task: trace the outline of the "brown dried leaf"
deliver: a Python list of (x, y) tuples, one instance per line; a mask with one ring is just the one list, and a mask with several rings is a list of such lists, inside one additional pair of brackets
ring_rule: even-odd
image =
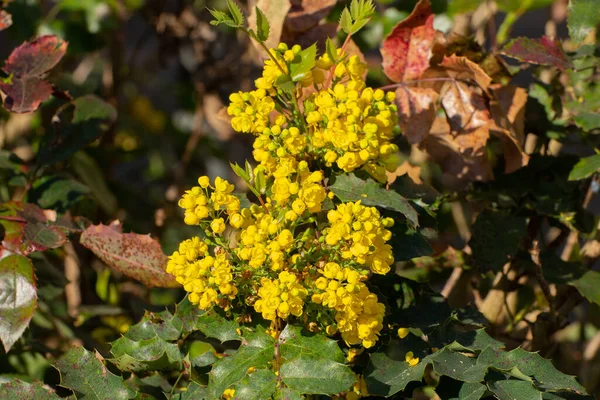
[(490, 116), (485, 99), (481, 94), (477, 92), (478, 88), (459, 81), (447, 82), (442, 91), (441, 98), (442, 96), (441, 104), (445, 111), (453, 133), (468, 133), (490, 124)]
[[(269, 22), (270, 28), (269, 36), (265, 43), (268, 48), (275, 48), (280, 41), (283, 29), (284, 21), (291, 7), (291, 4), (289, 0), (257, 0), (256, 5), (264, 14)], [(256, 12), (254, 6), (251, 10), (248, 20), (248, 26), (256, 32)], [(255, 41), (251, 41), (259, 53), (264, 58), (268, 58), (268, 54)]]
[(485, 146), (489, 137), (489, 130), (487, 126), (481, 128), (469, 133), (465, 133), (454, 136), (450, 131), (450, 126), (447, 120), (442, 117), (438, 117), (434, 122), (429, 135), (421, 145), (427, 152), (440, 166), (445, 173), (455, 178), (456, 183), (472, 181), (485, 181), (493, 179), (493, 177)]
[(381, 51), (383, 59), (382, 65), (385, 73), (389, 79), (395, 82), (409, 81), (418, 79), (429, 66), (429, 61), (432, 55), (432, 47), (435, 35), (433, 24), (434, 15), (432, 14), (429, 0), (420, 0), (407, 18), (399, 22), (385, 39)]
[(513, 85), (501, 86), (503, 85), (492, 85), (492, 99), (490, 102), (490, 109), (493, 121), (491, 128), (491, 133), (499, 137), (503, 143), (505, 163), (505, 172), (510, 173), (528, 164), (529, 158), (524, 149), (525, 137), (525, 107), (528, 96), (526, 90)]
[(422, 142), (427, 136), (436, 117), (436, 102), (438, 98), (438, 93), (431, 89), (427, 88), (412, 88), (403, 86), (396, 89), (396, 103), (398, 107), (398, 111), (399, 123), (405, 136), (410, 144), (416, 144)]
[(284, 31), (281, 37), (281, 41), (291, 46), (297, 44), (305, 48), (310, 46), (315, 43), (317, 44), (318, 53), (322, 55), (325, 51), (325, 43), (327, 38), (334, 38), (340, 26), (336, 23), (323, 23), (325, 24), (318, 25), (305, 32), (299, 33), (291, 32), (284, 29)]
[(394, 172), (386, 172), (388, 185), (392, 184), (397, 178), (401, 176), (406, 175), (417, 185), (424, 184), (420, 176), (421, 172), (421, 166), (413, 166), (409, 161), (405, 161), (405, 162), (398, 166)]
[(219, 139), (225, 141), (230, 139), (233, 134), (233, 130), (231, 127), (229, 119), (223, 120), (220, 114), (221, 110), (225, 110), (225, 114), (227, 115), (226, 108), (223, 104), (219, 96), (213, 93), (209, 93), (204, 96), (203, 102), (204, 114), (208, 123), (215, 131)]
[(159, 244), (148, 235), (141, 235), (132, 233), (124, 234), (110, 226), (100, 225), (91, 225), (83, 232), (80, 239), (80, 243), (92, 251), (111, 268), (139, 281), (149, 287), (179, 287), (174, 277), (166, 272), (165, 268), (168, 258), (163, 252)]
[(486, 92), (492, 81), (492, 79), (475, 63), (467, 58), (454, 55), (444, 58), (440, 66), (444, 68), (449, 77), (458, 80), (466, 80), (474, 82), (478, 85)]
[(305, 32), (314, 27), (324, 18), (328, 15), (331, 10), (336, 4), (336, 0), (303, 0), (301, 1), (292, 1), (291, 8), (284, 22), (285, 30), (296, 33)]

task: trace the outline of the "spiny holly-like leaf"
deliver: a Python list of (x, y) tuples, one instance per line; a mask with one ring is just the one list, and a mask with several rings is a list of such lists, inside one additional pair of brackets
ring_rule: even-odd
[(440, 348), (444, 347), (452, 351), (467, 352), (480, 352), (489, 347), (495, 350), (503, 348), (504, 344), (494, 339), (488, 335), (484, 329), (479, 329), (471, 331), (465, 331), (463, 326), (457, 326), (454, 322), (441, 326), (428, 335), (430, 345)]
[(81, 183), (73, 179), (67, 179), (57, 175), (45, 175), (33, 182), (32, 187), (28, 194), (28, 200), (36, 203), (41, 207), (45, 209), (52, 209), (58, 212), (64, 212), (90, 192), (89, 188)]
[(185, 392), (175, 394), (169, 399), (176, 400), (207, 400), (209, 399), (208, 395), (208, 391), (206, 387), (200, 385), (195, 382), (190, 380)]
[(65, 113), (61, 113), (55, 116), (54, 129), (54, 133), (45, 135), (37, 155), (38, 162), (43, 165), (56, 163), (66, 160), (74, 154), (100, 137), (106, 130), (116, 119), (117, 115), (114, 107), (98, 97), (94, 95), (86, 95), (72, 100), (71, 104), (74, 108), (73, 113), (73, 117), (71, 121), (63, 120)]
[(259, 369), (245, 377), (235, 386), (235, 391), (234, 400), (257, 400), (270, 399), (275, 391), (277, 383), (277, 377), (271, 370), (265, 369)]
[(251, 334), (246, 338), (246, 342), (232, 355), (224, 357), (215, 363), (209, 375), (209, 383), (208, 387), (209, 393), (211, 399), (218, 399), (226, 389), (237, 383), (247, 375), (248, 368), (253, 367), (260, 369), (266, 367), (267, 363), (274, 359), (275, 343), (272, 337), (263, 332), (256, 332)]
[(124, 336), (111, 343), (111, 352), (115, 358), (109, 360), (123, 371), (132, 371), (137, 372), (159, 370), (181, 370), (183, 367), (183, 357), (176, 343), (170, 343), (157, 336), (149, 339), (136, 341)]
[(337, 61), (337, 52), (336, 47), (332, 39), (327, 37), (326, 42), (326, 52), (330, 60), (334, 63)]
[(569, 2), (567, 23), (570, 36), (575, 42), (581, 42), (588, 36), (590, 32), (600, 24), (600, 13), (598, 13), (598, 4), (596, 0), (570, 0)]
[(579, 180), (587, 178), (593, 174), (600, 170), (600, 153), (592, 156), (582, 158), (573, 168), (570, 173), (568, 179), (571, 181), (575, 180)]
[(486, 386), (480, 383), (468, 383), (466, 382), (462, 384), (457, 397), (450, 399), (451, 400), (479, 400), (483, 395), (486, 391)]
[(339, 363), (344, 363), (344, 355), (336, 341), (328, 338), (323, 334), (308, 334), (302, 331), (302, 328), (288, 324), (281, 333), (279, 339), (280, 343), (281, 355), (287, 361), (302, 355), (309, 355), (329, 359)]
[(159, 244), (148, 235), (141, 235), (132, 233), (124, 234), (112, 227), (103, 225), (94, 225), (87, 228), (82, 234), (80, 240), (81, 244), (91, 250), (110, 267), (128, 276), (141, 282), (149, 287), (179, 287), (174, 277), (165, 271), (167, 257), (163, 252)]
[(257, 36), (259, 40), (264, 42), (268, 39), (270, 30), (270, 26), (268, 20), (261, 10), (257, 7), (255, 7), (256, 17)]
[(396, 103), (398, 107), (398, 112), (399, 122), (403, 133), (409, 143), (416, 144), (423, 141), (430, 131), (436, 116), (437, 108), (436, 104), (438, 97), (438, 93), (432, 89), (427, 88), (409, 87), (399, 87), (396, 91)]
[(517, 368), (520, 373), (532, 378), (534, 386), (541, 390), (558, 391), (570, 391), (580, 394), (586, 394), (586, 389), (576, 381), (575, 377), (564, 374), (560, 372), (553, 366), (552, 362), (542, 357), (537, 353), (528, 352), (520, 348), (515, 349), (509, 352), (487, 348), (481, 353), (477, 359), (478, 364), (487, 366), (498, 370), (507, 372)]
[(339, 24), (342, 29), (346, 34), (350, 34), (352, 30), (352, 18), (350, 12), (347, 8), (344, 8), (341, 15), (339, 20)]
[(60, 397), (40, 383), (29, 383), (15, 378), (7, 382), (0, 384), (0, 398), (5, 399), (34, 400), (51, 400), (60, 399)]
[[(409, 335), (404, 339), (400, 341), (394, 341), (380, 350), (371, 354), (369, 364), (365, 372), (365, 378), (369, 394), (383, 396), (390, 396), (404, 389), (410, 382), (422, 380), (425, 369), (431, 359), (426, 344), (419, 338), (413, 335)], [(406, 361), (405, 356), (409, 351), (413, 352), (414, 356), (420, 358), (420, 362), (414, 366), (410, 366)]]
[(419, 0), (412, 13), (405, 19), (399, 22), (385, 39), (381, 51), (383, 59), (383, 69), (388, 78), (394, 82), (399, 82), (417, 80), (429, 66), (429, 61), (432, 54), (432, 46), (435, 33), (433, 26), (434, 15), (432, 14), (429, 0)]
[(522, 37), (516, 38), (512, 40), (504, 46), (500, 53), (512, 58), (532, 64), (547, 65), (553, 66), (562, 71), (568, 68), (572, 68), (572, 64), (563, 51), (561, 43), (556, 39), (553, 40), (545, 36), (537, 39)]
[(499, 271), (507, 261), (509, 256), (516, 254), (521, 239), (525, 233), (527, 220), (523, 217), (497, 212), (486, 210), (479, 215), (472, 229), (473, 233), (472, 238), (469, 243), (473, 253), (473, 261), (475, 265), (485, 270)]
[(476, 359), (457, 352), (454, 352), (446, 348), (445, 348), (435, 353), (435, 354), (432, 358), (434, 371), (439, 375), (446, 376), (456, 380), (465, 382), (476, 383), (483, 381), (487, 371), (487, 367), (477, 364)]
[(4, 10), (0, 10), (0, 31), (9, 28), (12, 24), (13, 23), (11, 14)]
[(54, 67), (66, 53), (67, 43), (56, 36), (42, 36), (30, 42), (25, 42), (11, 53), (2, 71), (12, 76), (10, 83), (0, 83), (0, 88), (7, 96), (3, 106), (10, 111), (21, 113), (34, 111), (39, 107), (40, 103), (46, 100), (52, 93), (52, 87), (49, 83), (42, 79), (42, 75)]
[(384, 189), (381, 185), (371, 179), (362, 180), (353, 174), (344, 174), (337, 177), (335, 181), (330, 187), (334, 194), (344, 202), (361, 200), (361, 204), (369, 206), (376, 206), (398, 212), (404, 215), (413, 226), (418, 226), (418, 214), (406, 199), (396, 192)]
[(303, 395), (296, 391), (288, 388), (282, 388), (277, 391), (277, 392), (275, 396), (275, 400), (304, 400), (305, 398)]
[(27, 258), (21, 255), (10, 255), (0, 260), (0, 338), (7, 353), (13, 345), (21, 336), (28, 325), (32, 317), (36, 306), (37, 298), (34, 274), (31, 261)]
[(126, 387), (122, 378), (111, 373), (104, 364), (102, 356), (97, 352), (93, 353), (88, 351), (82, 347), (76, 347), (71, 349), (59, 359), (56, 365), (61, 377), (60, 385), (74, 391), (78, 399), (101, 400), (123, 400), (135, 398), (135, 392)]
[(351, 34), (356, 34), (369, 20), (373, 14), (375, 9), (373, 4), (371, 0), (352, 0), (350, 7), (350, 11), (353, 21), (354, 21), (351, 28)]
[(327, 358), (305, 354), (302, 354), (297, 357), (281, 365), (280, 374), (283, 382), (290, 388), (304, 394), (335, 394), (347, 390), (355, 383), (356, 379), (351, 369), (347, 366)]
[(498, 381), (493, 381), (488, 383), (488, 387), (498, 400), (542, 400), (542, 393), (533, 386), (530, 382), (517, 380), (500, 380)]
[(233, 340), (241, 340), (240, 336), (237, 331), (239, 328), (239, 324), (232, 320), (224, 317), (214, 310), (209, 311), (199, 317), (195, 325), (195, 329), (198, 329), (208, 337), (216, 338), (222, 342)]
[(242, 12), (240, 8), (235, 2), (234, 0), (226, 0), (228, 8), (234, 22), (237, 26), (243, 26), (244, 22), (244, 17)]

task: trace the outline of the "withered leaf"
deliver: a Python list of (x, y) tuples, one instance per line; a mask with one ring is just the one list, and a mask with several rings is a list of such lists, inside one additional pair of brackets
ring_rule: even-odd
[(436, 102), (439, 94), (432, 89), (415, 87), (414, 88), (402, 86), (396, 89), (396, 103), (398, 107), (398, 111), (399, 123), (405, 136), (410, 144), (414, 144), (422, 142), (427, 136), (436, 117)]
[[(270, 30), (268, 39), (265, 41), (265, 45), (269, 48), (275, 48), (280, 41), (283, 29), (284, 21), (291, 7), (291, 4), (289, 0), (257, 0), (256, 5), (264, 14), (270, 25)], [(256, 31), (256, 13), (254, 8), (252, 8), (248, 21), (249, 28)], [(252, 41), (253, 44), (259, 53), (263, 58), (268, 58), (268, 54), (256, 43)]]
[(398, 82), (417, 80), (428, 67), (432, 52), (432, 48), (435, 32), (433, 25), (434, 14), (432, 14), (429, 0), (420, 0), (407, 18), (399, 22), (385, 39), (381, 51), (383, 59), (382, 65), (384, 72), (391, 81)]

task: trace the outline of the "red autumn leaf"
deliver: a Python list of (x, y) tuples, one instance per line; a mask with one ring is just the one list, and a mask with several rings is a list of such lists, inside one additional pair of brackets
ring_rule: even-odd
[(438, 93), (429, 88), (419, 88), (399, 87), (396, 91), (396, 103), (398, 107), (398, 112), (399, 122), (403, 132), (409, 143), (414, 144), (422, 142), (428, 134), (436, 117), (436, 102), (438, 98)]
[(429, 0), (419, 0), (412, 13), (405, 19), (400, 21), (384, 41), (381, 50), (383, 61), (382, 65), (385, 73), (393, 82), (400, 82), (418, 79), (429, 66), (429, 61), (432, 54), (432, 46), (435, 35), (433, 24), (434, 15), (432, 14)]
[(36, 77), (25, 77), (21, 78), (13, 78), (12, 84), (0, 83), (0, 88), (7, 96), (2, 105), (9, 111), (19, 113), (25, 113), (37, 110), (41, 103), (49, 98), (53, 91), (52, 85), (43, 79)]
[(149, 287), (179, 287), (174, 277), (165, 271), (166, 264), (168, 259), (157, 242), (148, 235), (141, 235), (132, 233), (124, 234), (112, 226), (98, 225), (91, 225), (83, 232), (80, 239), (80, 243), (92, 251), (111, 268), (139, 281)]
[(12, 15), (4, 10), (0, 10), (0, 31), (6, 29), (12, 25)]
[(45, 81), (42, 76), (56, 65), (66, 53), (67, 43), (56, 36), (42, 36), (30, 42), (25, 42), (12, 52), (2, 70), (12, 76), (10, 83), (0, 83), (0, 88), (7, 96), (4, 102), (4, 106), (8, 111), (23, 113), (35, 111), (43, 101), (49, 98), (53, 90), (51, 84)]
[(572, 64), (565, 54), (559, 41), (555, 39), (554, 40), (544, 36), (538, 39), (534, 39), (523, 37), (516, 38), (509, 42), (500, 52), (500, 54), (528, 63), (553, 66), (562, 71), (569, 68), (572, 68)]

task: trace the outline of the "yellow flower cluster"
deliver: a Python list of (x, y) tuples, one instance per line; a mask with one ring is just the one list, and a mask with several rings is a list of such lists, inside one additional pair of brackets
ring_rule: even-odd
[(223, 250), (218, 251), (214, 257), (208, 254), (208, 245), (197, 237), (180, 242), (179, 249), (170, 256), (165, 270), (176, 277), (177, 282), (183, 285), (184, 289), (190, 293), (188, 297), (191, 303), (198, 304), (201, 309), (208, 309), (216, 303), (227, 309), (228, 300), (234, 299), (239, 289), (232, 283), (233, 277), (231, 265)]
[(366, 278), (350, 268), (341, 268), (339, 264), (330, 261), (324, 266), (322, 274), (314, 283), (316, 290), (311, 299), (315, 304), (320, 304), (336, 311), (335, 316), (338, 330), (348, 345), (361, 344), (367, 348), (373, 346), (377, 340), (378, 335), (383, 326), (382, 322), (385, 311), (384, 305), (378, 302), (377, 296), (371, 293), (362, 281)]
[(393, 262), (392, 246), (385, 243), (391, 239), (391, 232), (385, 228), (393, 226), (394, 222), (390, 217), (382, 219), (378, 210), (374, 207), (363, 206), (360, 201), (341, 204), (334, 210), (328, 212), (327, 217), (331, 226), (323, 231), (327, 245), (338, 247), (343, 259), (352, 260), (369, 268), (373, 273), (384, 274), (388, 273)]
[[(284, 43), (276, 49), (271, 49), (272, 60), (266, 60), (262, 78), (255, 80), (256, 90), (249, 92), (240, 92), (230, 95), (230, 104), (227, 110), (234, 130), (257, 135), (253, 154), (268, 176), (272, 176), (279, 165), (292, 164), (297, 160), (307, 159), (320, 160), (328, 167), (335, 165), (342, 170), (348, 172), (361, 168), (380, 181), (386, 181), (386, 170), (392, 171), (398, 166), (397, 146), (391, 143), (393, 129), (397, 122), (397, 107), (394, 103), (396, 94), (366, 87), (363, 77), (367, 66), (355, 55), (348, 57), (338, 49), (339, 60), (335, 65), (326, 53), (320, 57), (313, 68), (300, 83), (303, 87), (315, 88), (299, 96), (294, 95), (288, 99), (283, 99), (273, 86), (277, 79), (289, 70), (289, 65), (302, 49), (296, 45), (290, 51)], [(276, 106), (277, 101), (287, 102), (297, 109), (295, 113), (284, 112), (282, 107)], [(324, 79), (333, 70), (330, 80)], [(297, 115), (302, 110), (302, 116)]]
[[(215, 178), (214, 187), (210, 185), (210, 181), (207, 176), (203, 176), (198, 179), (199, 185), (187, 190), (179, 201), (178, 205), (185, 210), (184, 218), (184, 222), (189, 225), (195, 225), (211, 216), (214, 216), (214, 212), (225, 210), (228, 215), (233, 215), (239, 212), (240, 208), (240, 201), (236, 196), (231, 194), (235, 187), (227, 181), (219, 177)], [(215, 229), (223, 231), (225, 227), (222, 220), (214, 224), (213, 230)]]
[(261, 286), (258, 292), (260, 299), (253, 305), (256, 311), (262, 313), (263, 318), (270, 320), (275, 320), (277, 316), (285, 320), (290, 314), (298, 317), (303, 314), (303, 310), (304, 300), (308, 292), (298, 281), (296, 276), (286, 271), (281, 271), (278, 276), (279, 279), (273, 280), (266, 278), (261, 278)]

